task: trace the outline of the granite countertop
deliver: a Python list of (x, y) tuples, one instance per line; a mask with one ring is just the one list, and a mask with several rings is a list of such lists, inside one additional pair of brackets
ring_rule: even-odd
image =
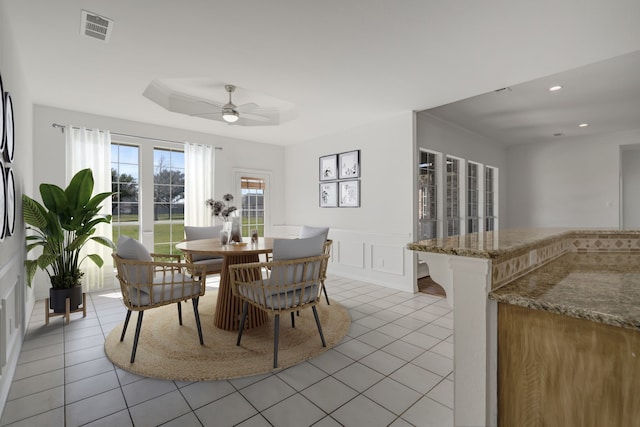
[(515, 280), (489, 294), (489, 298), (496, 301), (594, 321), (614, 326), (625, 327), (640, 330), (640, 253), (566, 253), (555, 260), (522, 277)]
[(561, 239), (573, 235), (580, 236), (603, 235), (631, 235), (636, 236), (640, 235), (640, 230), (602, 229), (550, 228), (524, 228), (522, 229), (508, 229), (496, 231), (470, 234), (418, 241), (407, 244), (408, 249), (416, 251), (482, 258), (495, 259), (514, 252), (538, 245), (543, 242), (549, 242), (555, 239)]

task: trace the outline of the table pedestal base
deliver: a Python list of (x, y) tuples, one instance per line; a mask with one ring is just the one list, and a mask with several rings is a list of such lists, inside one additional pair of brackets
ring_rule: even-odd
[[(224, 262), (221, 274), (219, 291), (218, 292), (216, 309), (214, 319), (214, 325), (218, 328), (226, 330), (235, 331), (239, 329), (240, 320), (242, 315), (242, 300), (232, 295), (232, 292), (230, 284), (229, 265), (241, 263), (259, 262), (258, 254), (247, 254), (245, 255), (229, 255), (224, 257)], [(253, 305), (249, 305), (248, 314), (245, 323), (245, 330), (263, 325), (267, 320), (268, 317), (266, 312), (257, 308)]]

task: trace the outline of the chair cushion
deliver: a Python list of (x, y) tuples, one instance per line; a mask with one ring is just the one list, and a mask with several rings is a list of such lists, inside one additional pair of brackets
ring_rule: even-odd
[[(153, 289), (153, 298), (151, 298), (151, 291), (149, 287), (131, 288), (129, 295), (132, 304), (138, 306), (144, 306), (152, 304), (159, 304), (173, 300), (194, 298), (199, 296), (201, 289), (201, 282), (182, 275), (179, 272), (172, 275), (167, 275), (167, 278), (159, 277), (154, 280)], [(173, 282), (174, 286), (170, 286)]]
[[(273, 245), (273, 261), (296, 259), (317, 256), (322, 254), (325, 240), (323, 234), (319, 234), (308, 238), (296, 239), (275, 239)], [(301, 265), (277, 266), (272, 268), (270, 276), (270, 285), (286, 285), (312, 279), (313, 275), (317, 273), (320, 262), (312, 268), (307, 268), (306, 277), (303, 278), (303, 269)]]
[(296, 239), (274, 239), (273, 244), (273, 261), (285, 260), (303, 258), (321, 255), (323, 251), (323, 246), (326, 239), (325, 239), (323, 235), (316, 235), (311, 237)]
[(120, 235), (117, 244), (117, 254), (122, 258), (127, 259), (131, 259), (143, 261), (154, 261), (150, 254), (148, 250), (137, 240), (124, 235)]
[(205, 265), (205, 271), (207, 274), (210, 273), (220, 272), (222, 270), (223, 262), (223, 257), (217, 257), (215, 258), (210, 258), (199, 260), (193, 262), (194, 265)]
[(328, 239), (329, 227), (315, 227), (305, 225), (304, 224), (300, 230), (299, 237), (304, 238), (312, 237), (320, 234), (324, 236), (324, 240)]
[[(196, 240), (216, 238), (220, 238), (220, 232), (224, 226), (221, 225), (217, 226), (209, 226), (205, 227), (197, 226), (184, 226), (185, 238), (187, 240)], [(196, 254), (191, 255), (192, 262), (204, 260), (217, 259), (221, 259), (222, 257), (208, 255)]]
[(240, 294), (248, 300), (253, 301), (265, 307), (276, 310), (281, 309), (286, 309), (315, 301), (318, 296), (318, 284), (312, 284), (304, 288), (304, 294), (302, 294), (301, 289), (292, 290), (287, 292), (277, 293), (266, 295), (266, 301), (263, 293), (257, 292), (253, 293), (249, 291), (245, 291), (241, 285), (239, 289)]
[[(153, 259), (148, 250), (137, 240), (121, 234), (117, 243), (117, 247), (116, 251), (117, 255), (124, 259), (153, 262)], [(124, 265), (123, 268), (128, 281), (133, 284), (146, 283), (150, 283), (153, 279), (153, 269), (146, 266), (142, 266)]]

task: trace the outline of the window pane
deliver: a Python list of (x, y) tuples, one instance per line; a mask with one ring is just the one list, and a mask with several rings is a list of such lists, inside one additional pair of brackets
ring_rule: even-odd
[(494, 190), (495, 186), (494, 175), (494, 168), (486, 167), (485, 170), (485, 204), (484, 208), (485, 216), (485, 231), (490, 231), (494, 230), (495, 222), (495, 214), (494, 207), (495, 199)]
[(477, 176), (478, 172), (478, 165), (469, 161), (467, 169), (467, 216), (468, 220), (467, 225), (467, 232), (470, 233), (478, 232), (478, 192), (479, 192)]
[(437, 229), (437, 200), (436, 157), (436, 153), (425, 152), (421, 151), (420, 154), (418, 192), (418, 216), (419, 220), (418, 227), (419, 239), (425, 239), (436, 238)]
[(139, 198), (139, 151), (138, 147), (112, 143), (111, 148), (112, 159), (111, 166), (112, 196), (112, 222), (114, 242), (122, 234), (138, 239), (139, 227), (138, 206)]
[(446, 206), (447, 228), (447, 236), (459, 235), (460, 231), (459, 184), (459, 160), (451, 157), (447, 157), (446, 162), (447, 171), (446, 178)]
[(180, 151), (155, 148), (154, 154), (154, 250), (159, 253), (176, 253), (175, 244), (182, 240), (184, 235), (184, 181), (185, 177), (184, 168), (184, 153)]
[(242, 220), (242, 235), (248, 237), (252, 229), (258, 229), (258, 236), (264, 236), (264, 199), (265, 195), (266, 181), (260, 178), (248, 177), (241, 177), (242, 204), (241, 206)]

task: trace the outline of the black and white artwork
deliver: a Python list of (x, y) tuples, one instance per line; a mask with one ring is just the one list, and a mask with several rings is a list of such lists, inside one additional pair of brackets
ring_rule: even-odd
[(349, 180), (347, 181), (339, 181), (339, 207), (360, 207), (360, 180)]
[(360, 175), (360, 150), (356, 150), (348, 152), (338, 154), (339, 174), (339, 179), (349, 179), (358, 178)]
[(320, 181), (328, 181), (337, 179), (338, 175), (337, 160), (337, 154), (332, 154), (334, 155), (329, 155), (320, 157), (319, 162), (319, 177)]
[(331, 182), (329, 183), (320, 183), (319, 194), (320, 199), (319, 202), (321, 207), (338, 207), (338, 197), (337, 182)]
[(4, 129), (5, 134), (4, 155), (5, 160), (10, 163), (13, 161), (15, 144), (14, 125), (13, 109), (12, 104), (11, 96), (9, 92), (5, 92), (4, 97)]

